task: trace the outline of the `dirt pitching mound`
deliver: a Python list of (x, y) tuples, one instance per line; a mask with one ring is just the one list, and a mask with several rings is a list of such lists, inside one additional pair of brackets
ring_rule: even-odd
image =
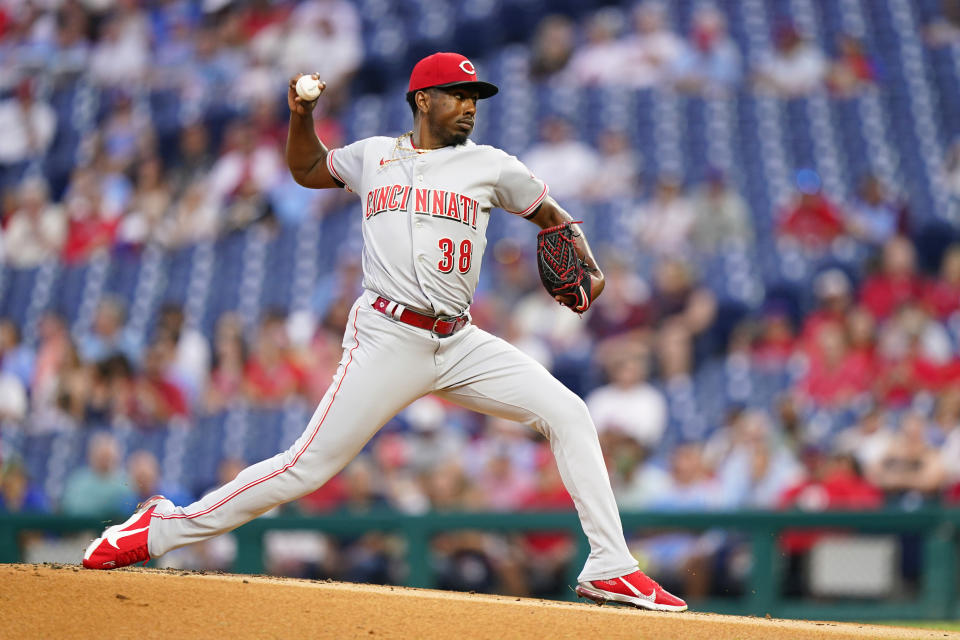
[(960, 633), (821, 622), (801, 622), (692, 613), (674, 614), (643, 612), (627, 608), (414, 589), (273, 578), (132, 568), (110, 571), (88, 571), (72, 565), (15, 565), (0, 565), (0, 638), (231, 638), (269, 638), (488, 639), (522, 638), (632, 640), (871, 639), (960, 639)]

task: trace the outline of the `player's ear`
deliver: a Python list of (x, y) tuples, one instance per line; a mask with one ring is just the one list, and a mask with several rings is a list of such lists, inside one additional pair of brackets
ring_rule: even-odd
[(430, 103), (430, 97), (428, 91), (417, 91), (415, 95), (414, 99), (419, 111), (425, 113), (429, 111)]

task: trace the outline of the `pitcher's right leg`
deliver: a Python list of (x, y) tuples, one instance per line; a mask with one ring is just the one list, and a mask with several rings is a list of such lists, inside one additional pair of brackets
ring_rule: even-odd
[(298, 498), (317, 489), (346, 465), (383, 424), (404, 407), (427, 391), (434, 375), (432, 364), (433, 344), (427, 337), (420, 340), (408, 330), (375, 311), (361, 298), (352, 310), (344, 340), (344, 356), (332, 383), (302, 435), (289, 450), (246, 468), (232, 481), (190, 505), (159, 513), (155, 509), (150, 524), (148, 547), (153, 557), (190, 543), (200, 541), (231, 530), (278, 505)]

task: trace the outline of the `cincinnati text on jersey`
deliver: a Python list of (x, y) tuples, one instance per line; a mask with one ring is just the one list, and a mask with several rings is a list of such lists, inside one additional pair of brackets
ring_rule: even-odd
[(413, 213), (460, 222), (473, 228), (477, 228), (477, 213), (479, 209), (479, 202), (465, 195), (450, 191), (422, 188), (415, 189), (408, 185), (394, 185), (374, 188), (366, 195), (365, 218), (369, 219), (381, 213), (389, 211), (400, 211), (409, 212), (412, 203)]

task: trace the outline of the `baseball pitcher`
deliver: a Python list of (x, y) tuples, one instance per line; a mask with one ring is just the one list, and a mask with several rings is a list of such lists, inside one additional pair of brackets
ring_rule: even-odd
[(275, 507), (316, 490), (342, 469), (390, 418), (420, 396), (432, 393), (465, 408), (529, 425), (548, 439), (564, 483), (574, 501), (591, 550), (580, 576), (577, 594), (599, 602), (616, 601), (648, 609), (683, 612), (687, 605), (640, 571), (627, 546), (594, 425), (583, 401), (511, 344), (472, 325), (469, 310), (478, 280), (492, 208), (526, 218), (541, 228), (538, 238), (538, 265), (544, 285), (557, 301), (582, 314), (604, 289), (604, 277), (582, 232), (565, 210), (548, 195), (548, 188), (516, 158), (496, 148), (471, 142), (479, 100), (495, 96), (498, 87), (480, 80), (470, 60), (456, 53), (435, 53), (418, 62), (411, 73), (406, 97), (413, 114), (413, 131), (398, 137), (372, 137), (329, 151), (315, 134), (312, 111), (325, 84), (313, 82), (304, 98), (298, 94), (298, 76), (290, 80), (288, 92), (290, 115), (286, 160), (297, 183), (310, 188), (344, 188), (358, 195), (362, 203), (363, 293), (352, 307), (343, 340), (343, 355), (334, 379), (302, 435), (289, 450), (244, 469), (235, 479), (191, 505), (178, 506), (159, 495), (145, 502), (127, 522), (109, 528), (85, 550), (83, 566), (94, 569), (110, 569), (158, 557), (173, 549), (229, 531)]

